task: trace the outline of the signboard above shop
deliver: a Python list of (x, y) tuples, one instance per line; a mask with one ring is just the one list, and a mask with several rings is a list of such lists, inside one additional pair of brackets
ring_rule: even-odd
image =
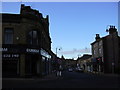
[(47, 52), (43, 49), (41, 47), (41, 52), (39, 53), (43, 56), (44, 56), (48, 58), (52, 58), (51, 57), (48, 53), (49, 52)]
[(0, 52), (3, 51), (8, 51), (8, 48), (0, 48)]
[[(17, 57), (19, 55), (15, 56), (13, 55), (11, 56), (10, 54), (13, 53), (21, 54), (19, 53), (32, 54), (38, 54), (48, 58), (51, 58), (51, 56), (47, 51), (42, 48), (36, 47), (37, 48), (30, 46), (32, 47), (25, 45), (3, 45), (2, 49), (1, 47), (0, 50), (3, 54), (5, 54), (7, 55), (2, 56), (5, 57), (14, 57), (12, 56)], [(7, 53), (8, 54), (6, 54), (6, 53)]]
[(28, 48), (27, 47), (26, 52), (33, 53), (39, 53), (41, 51), (38, 49), (32, 49)]
[(18, 54), (2, 54), (2, 57), (5, 58), (19, 58), (21, 56)]

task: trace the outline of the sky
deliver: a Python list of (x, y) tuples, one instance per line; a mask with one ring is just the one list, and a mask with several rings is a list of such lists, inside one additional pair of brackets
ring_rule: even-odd
[(20, 6), (21, 4), (25, 4), (27, 6), (31, 6), (31, 8), (38, 10), (39, 10), (39, 12), (43, 14), (44, 17), (46, 17), (46, 15), (49, 15), (49, 24), (50, 22), (49, 30), (52, 43), (51, 46), (52, 51), (56, 54), (56, 47), (57, 49), (57, 54), (60, 58), (62, 55), (66, 58), (72, 58), (76, 59), (78, 56), (82, 56), (84, 54), (91, 54), (91, 46), (90, 44), (95, 41), (95, 36), (96, 34), (100, 34), (100, 38), (109, 34), (106, 31), (107, 28), (109, 28), (108, 25), (112, 25), (116, 26), (117, 29), (118, 27), (118, 3), (116, 2), (3, 2), (2, 5), (2, 13), (12, 13), (19, 14), (20, 12)]

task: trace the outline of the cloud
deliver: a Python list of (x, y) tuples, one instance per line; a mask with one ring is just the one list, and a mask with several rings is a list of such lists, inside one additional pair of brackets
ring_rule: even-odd
[(91, 53), (91, 49), (89, 48), (85, 48), (83, 49), (74, 49), (69, 51), (65, 51), (59, 52), (62, 54), (69, 54), (82, 53)]

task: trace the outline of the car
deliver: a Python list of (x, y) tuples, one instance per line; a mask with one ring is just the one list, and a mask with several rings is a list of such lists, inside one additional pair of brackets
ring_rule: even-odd
[(69, 68), (68, 71), (71, 72), (74, 70), (71, 68)]
[(77, 67), (76, 70), (76, 72), (83, 72), (85, 71), (81, 68)]

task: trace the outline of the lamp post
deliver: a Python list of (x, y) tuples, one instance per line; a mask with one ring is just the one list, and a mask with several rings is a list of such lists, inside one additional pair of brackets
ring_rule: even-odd
[(57, 55), (58, 49), (59, 51), (63, 48), (60, 47), (56, 47), (56, 57)]
[(59, 47), (56, 47), (56, 61), (57, 59), (56, 65), (56, 69), (58, 66), (58, 64), (62, 63), (60, 62), (62, 61), (57, 58), (57, 53), (59, 49), (59, 51), (63, 48)]

